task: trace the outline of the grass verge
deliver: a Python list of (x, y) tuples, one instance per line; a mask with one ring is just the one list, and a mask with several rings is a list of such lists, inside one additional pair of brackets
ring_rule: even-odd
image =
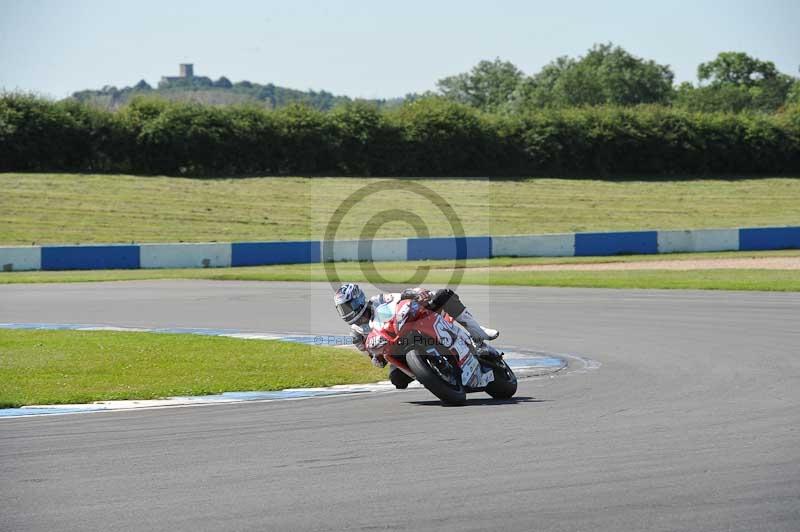
[(0, 330), (0, 407), (16, 407), (34, 404), (64, 404), (116, 399), (148, 399), (180, 395), (202, 395), (227, 391), (276, 390), (287, 388), (328, 386), (339, 384), (373, 382), (385, 379), (385, 371), (374, 368), (363, 355), (347, 350), (274, 341), (261, 341), (173, 334), (108, 332)]
[[(335, 210), (350, 195), (377, 178), (273, 177), (233, 179), (194, 179), (116, 175), (0, 173), (0, 245), (59, 243), (236, 241), (320, 239)], [(617, 230), (794, 225), (800, 221), (800, 178), (661, 180), (522, 179), (514, 180), (461, 179), (414, 179), (449, 202), (468, 235), (492, 235)], [(367, 220), (405, 197), (412, 199), (401, 206), (419, 216), (433, 235), (452, 235), (451, 220), (431, 205), (430, 198), (388, 189), (364, 200), (345, 203), (353, 209), (343, 218), (336, 238), (359, 238)], [(379, 228), (376, 238), (417, 236), (414, 228), (405, 223), (391, 222)]]
[[(463, 272), (462, 284), (620, 288), (663, 288), (781, 291), (800, 291), (800, 270), (714, 269), (683, 271), (658, 270), (590, 271), (471, 271), (471, 268), (492, 266), (496, 267), (532, 264), (568, 264), (609, 263), (663, 260), (690, 260), (724, 258), (800, 256), (800, 250), (781, 251), (698, 253), (600, 257), (531, 258), (504, 258), (469, 260)], [(309, 264), (234, 268), (201, 269), (76, 271), (50, 272), (0, 272), (0, 284), (178, 279), (234, 280), (257, 281), (328, 281), (327, 274), (322, 264)], [(430, 268), (423, 284), (428, 285), (446, 284), (450, 281), (453, 270), (453, 261), (375, 262), (376, 268), (387, 280), (405, 285), (418, 268)], [(336, 263), (336, 279), (361, 282), (368, 281), (359, 263)]]

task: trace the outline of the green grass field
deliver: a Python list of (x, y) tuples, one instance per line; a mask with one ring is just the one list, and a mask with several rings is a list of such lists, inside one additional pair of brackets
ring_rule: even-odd
[(351, 350), (301, 345), (277, 341), (263, 341), (171, 334), (110, 332), (0, 330), (0, 407), (17, 407), (25, 405), (78, 403), (114, 399), (146, 399), (182, 395), (202, 395), (228, 391), (277, 390), (286, 388), (328, 386), (338, 384), (374, 382), (385, 379), (385, 371), (374, 368), (364, 356)]
[[(236, 179), (192, 179), (119, 175), (23, 174), (0, 174), (0, 244), (131, 242), (179, 242), (320, 239), (335, 210), (352, 193), (379, 180), (371, 178), (323, 178), (275, 177)], [(523, 234), (603, 230), (798, 225), (800, 221), (800, 178), (769, 178), (730, 180), (684, 180), (668, 181), (536, 179), (512, 180), (448, 179), (415, 180), (436, 192), (450, 204), (463, 225), (465, 234)], [(359, 238), (373, 213), (398, 206), (420, 215), (431, 235), (452, 235), (450, 221), (425, 197), (388, 190), (357, 203), (341, 223), (337, 238)], [(413, 237), (416, 231), (407, 223), (394, 221), (380, 228), (376, 237)]]
[[(774, 257), (800, 257), (800, 249), (762, 252), (732, 252), (601, 257), (527, 258), (507, 258), (479, 259), (466, 261), (461, 284), (470, 284), (615, 288), (665, 288), (743, 290), (800, 291), (800, 270), (716, 269), (685, 271), (651, 270), (643, 271), (474, 271), (473, 268), (513, 266), (531, 264), (578, 264), (665, 260), (683, 260)], [(0, 283), (35, 283), (113, 281), (163, 279), (189, 279), (267, 281), (324, 281), (329, 280), (323, 264), (309, 264), (232, 268), (198, 269), (77, 271), (49, 272), (0, 272)], [(431, 268), (421, 284), (433, 286), (449, 283), (454, 269), (454, 261), (411, 261), (375, 263), (377, 271), (389, 281), (405, 284), (418, 268)], [(362, 271), (362, 263), (335, 263), (335, 280), (363, 282), (369, 280)]]

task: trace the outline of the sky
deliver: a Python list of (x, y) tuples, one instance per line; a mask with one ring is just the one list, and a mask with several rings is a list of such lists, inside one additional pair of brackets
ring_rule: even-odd
[(435, 89), (436, 80), (468, 70), (480, 60), (501, 57), (531, 75), (559, 55), (580, 56), (595, 43), (613, 42), (638, 56), (670, 65), (679, 81), (696, 81), (696, 66), (723, 51), (738, 50), (775, 63), (779, 70), (797, 77), (800, 64), (800, 0), (681, 1), (515, 0), (408, 0), (398, 1), (225, 0), (138, 0), (134, 2), (83, 0), (0, 0), (0, 89), (19, 90), (60, 98), (82, 89), (132, 85), (143, 78), (154, 86), (163, 75), (177, 75), (179, 62), (195, 63), (195, 75), (268, 83), (299, 89), (324, 90), (353, 97), (386, 98)]

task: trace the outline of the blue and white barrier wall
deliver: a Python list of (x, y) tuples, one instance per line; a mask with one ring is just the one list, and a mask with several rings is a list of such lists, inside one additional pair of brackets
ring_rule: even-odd
[(679, 252), (742, 251), (786, 249), (800, 249), (800, 226), (756, 228), (648, 231), (574, 233), (538, 235), (447, 237), (390, 239), (366, 241), (346, 240), (332, 242), (308, 241), (286, 242), (211, 243), (108, 245), (71, 245), (0, 247), (0, 271), (230, 267), (264, 265), (314, 263), (324, 261), (396, 261), (483, 258), (507, 256), (533, 257), (580, 256), (602, 256), (626, 254), (650, 254)]

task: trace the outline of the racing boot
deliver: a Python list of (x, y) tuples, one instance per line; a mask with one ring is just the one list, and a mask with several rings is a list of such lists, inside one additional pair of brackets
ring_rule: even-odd
[(456, 317), (453, 318), (465, 328), (476, 343), (483, 343), (484, 341), (496, 339), (499, 335), (499, 331), (492, 329), (482, 327), (472, 315), (469, 310), (465, 309)]

